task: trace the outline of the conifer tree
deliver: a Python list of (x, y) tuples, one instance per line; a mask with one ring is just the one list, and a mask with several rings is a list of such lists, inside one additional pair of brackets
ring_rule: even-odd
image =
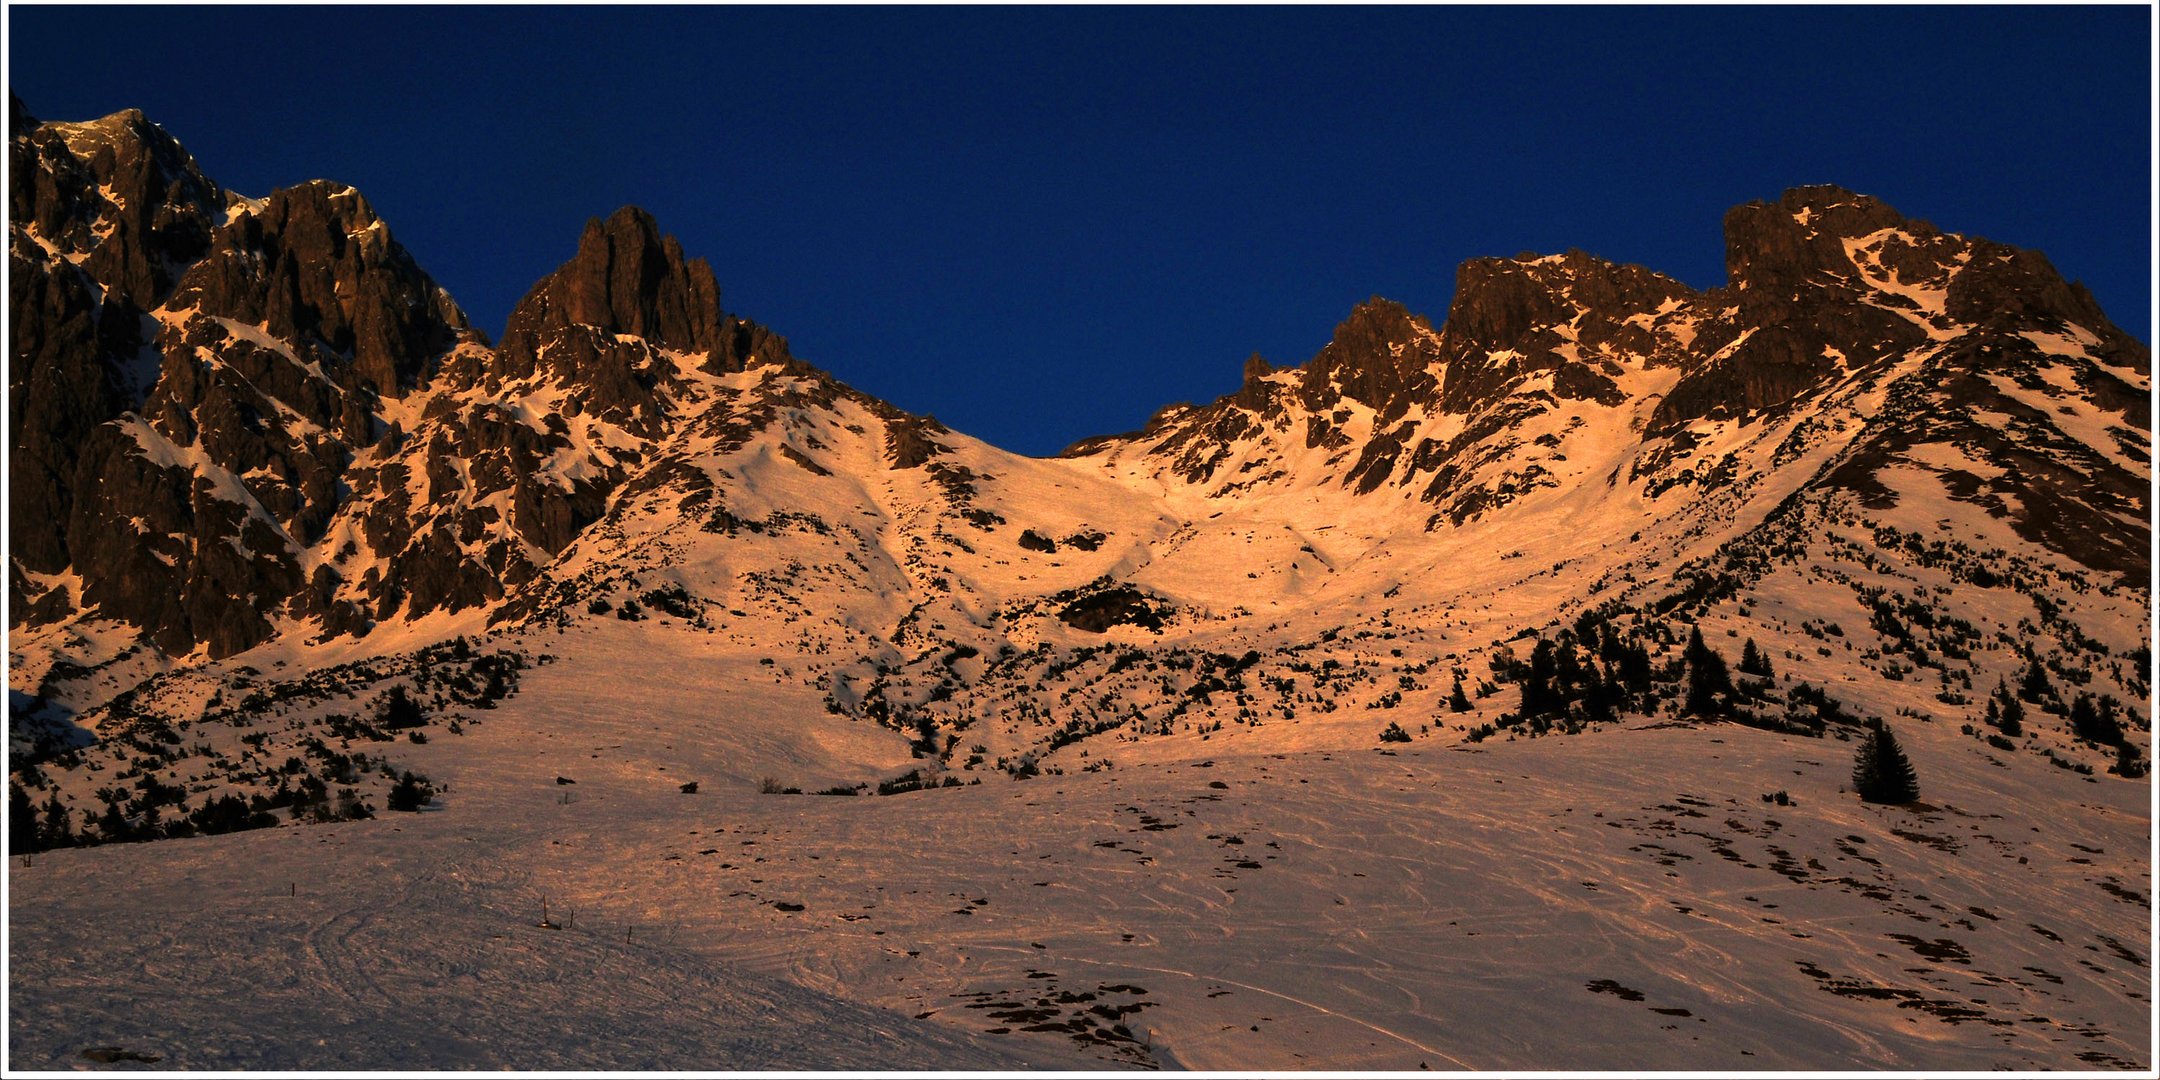
[(10, 781), (7, 823), (10, 850), (18, 854), (34, 852), (41, 849), (38, 840), (38, 824), (34, 805), (28, 793), (20, 784)]
[(1703, 641), (1700, 628), (1692, 628), (1684, 656), (1687, 670), (1688, 688), (1683, 712), (1694, 715), (1712, 715), (1718, 711), (1718, 695), (1730, 693), (1732, 686), (1724, 660)]
[(2044, 669), (2036, 657), (2030, 661), (2017, 696), (2027, 702), (2038, 704), (2055, 697), (2055, 690)]
[(1604, 722), (1616, 719), (1615, 708), (1619, 703), (1613, 690), (1602, 677), (1594, 664), (1584, 665), (1583, 693), (1581, 699), (1586, 717), (1593, 722)]
[(387, 795), (387, 805), (390, 810), (401, 812), (416, 812), (424, 805), (431, 801), (432, 792), (408, 769)]
[(119, 802), (108, 802), (103, 812), (97, 820), (98, 834), (104, 842), (117, 842), (129, 839), (131, 835), (131, 826)]
[(1553, 684), (1558, 705), (1563, 706), (1578, 695), (1574, 692), (1583, 680), (1583, 668), (1577, 656), (1573, 642), (1563, 641), (1555, 648), (1555, 663)]
[(2135, 779), (2144, 776), (2148, 769), (2141, 759), (2136, 746), (2126, 740), (2117, 748), (2118, 754), (2117, 763), (2109, 770), (2129, 779)]
[(1919, 795), (1916, 773), (1889, 728), (1876, 719), (1856, 754), (1853, 775), (1854, 787), (1865, 802), (1900, 804), (1916, 801)]
[(1585, 650), (1594, 651), (1599, 644), (1599, 618), (1595, 612), (1586, 611), (1579, 615), (1573, 629), (1574, 638)]
[(1541, 715), (1557, 710), (1561, 704), (1552, 686), (1556, 666), (1555, 647), (1550, 640), (1540, 639), (1534, 650), (1528, 673), (1524, 678), (1519, 715), (1525, 718)]
[(1737, 669), (1744, 673), (1767, 678), (1774, 674), (1769, 660), (1765, 654), (1759, 650), (1755, 641), (1750, 637), (1745, 643), (1742, 656)]
[(45, 809), (45, 817), (39, 833), (39, 845), (41, 849), (49, 849), (73, 846), (76, 840), (68, 809), (55, 792), (49, 800)]
[(391, 688), (385, 697), (380, 716), (380, 722), (386, 729), (397, 730), (422, 726), (426, 723), (425, 716), (418, 703), (414, 701), (404, 686), (398, 685)]
[(2107, 746), (2119, 746), (2124, 742), (2123, 730), (2113, 714), (2113, 708), (2098, 708), (2091, 694), (2080, 694), (2072, 705), (2070, 716), (2073, 732), (2080, 738)]
[(1998, 685), (1990, 702), (1991, 708), (1998, 714), (1990, 719), (2006, 736), (2014, 738), (2022, 734), (2022, 722), (2025, 715), (2024, 705), (1999, 678)]
[(1456, 676), (1448, 700), (1448, 705), (1452, 712), (1469, 712), (1474, 707), (1465, 692), (1460, 676)]
[(1609, 622), (1600, 626), (1598, 647), (1600, 659), (1610, 665), (1620, 660), (1625, 651), (1625, 644)]
[(1647, 695), (1651, 688), (1653, 668), (1646, 648), (1639, 641), (1627, 643), (1621, 653), (1619, 660), (1620, 681), (1631, 695)]

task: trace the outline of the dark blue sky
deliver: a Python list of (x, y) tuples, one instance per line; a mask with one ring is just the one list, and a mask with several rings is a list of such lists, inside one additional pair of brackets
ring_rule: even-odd
[(493, 336), (524, 289), (570, 255), (584, 220), (636, 202), (716, 267), (725, 306), (787, 334), (798, 355), (873, 393), (1009, 448), (1044, 454), (1086, 435), (1134, 428), (1159, 405), (1232, 391), (1246, 354), (1302, 363), (1357, 301), (1384, 294), (1440, 320), (1463, 258), (1579, 248), (1709, 286), (1723, 280), (1721, 214), (1732, 205), (1821, 181), (1869, 192), (1941, 227), (2044, 250), (2066, 275), (2087, 282), (2119, 325), (2150, 341), (2150, 9), (2117, 8), (1341, 8), (1189, 9), (10, 8), (11, 86), (41, 118), (78, 120), (138, 106), (187, 145), (212, 179), (248, 195), (318, 176), (359, 186), (405, 244)]

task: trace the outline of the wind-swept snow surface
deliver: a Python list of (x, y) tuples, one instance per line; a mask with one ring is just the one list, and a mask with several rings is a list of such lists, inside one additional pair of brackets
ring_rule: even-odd
[(748, 772), (827, 778), (812, 736), (790, 738), (781, 697), (661, 732), (635, 692), (612, 712), (587, 699), (556, 708), (531, 689), (447, 752), (414, 758), (449, 789), (432, 811), (355, 823), (43, 854), (12, 867), (12, 1065), (65, 1068), (87, 1047), (120, 1046), (184, 1067), (850, 1068), (1183, 1067), (1206, 1069), (1920, 1069), (2149, 1067), (2148, 789), (1990, 750), (1937, 723), (1899, 726), (1922, 779), (1923, 805), (1870, 807), (1846, 792), (1854, 744), (1717, 725), (1646, 724), (1566, 738), (1375, 751), (1370, 745), (1252, 752), (880, 797), (759, 794)]
[(626, 921), (559, 897), (544, 910), (528, 848), (502, 849), (507, 836), (466, 836), (437, 814), (326, 831), (270, 830), (181, 847), (141, 846), (46, 854), (12, 869), (10, 1068), (50, 1070), (91, 1066), (84, 1052), (116, 1047), (164, 1069), (321, 1070), (443, 1068), (558, 1070), (692, 1070), (948, 1068), (1005, 1070), (1074, 1064), (1058, 1047), (1001, 1046), (970, 1032), (945, 1030), (709, 958), (663, 923)]

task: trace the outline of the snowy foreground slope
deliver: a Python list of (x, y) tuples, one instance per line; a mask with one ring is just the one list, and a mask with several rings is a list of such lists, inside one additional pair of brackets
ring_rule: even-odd
[[(11, 1065), (70, 1068), (86, 1047), (121, 1046), (178, 1067), (941, 1068), (1176, 1066), (1207, 1068), (2149, 1068), (2149, 819), (2144, 786), (2077, 776), (2027, 755), (1995, 755), (1939, 724), (1906, 726), (1926, 803), (1902, 808), (1863, 805), (1846, 793), (1851, 745), (1722, 725), (1637, 724), (1578, 737), (1380, 751), (1347, 739), (1124, 766), (1105, 772), (875, 797), (760, 794), (742, 776), (759, 770), (822, 780), (847, 722), (789, 710), (788, 694), (719, 696), (701, 687), (599, 687), (566, 661), (454, 746), (416, 746), (411, 759), (450, 789), (430, 811), (325, 826), (47, 853), (11, 865)], [(1133, 1040), (1097, 1038), (1121, 1023)]]

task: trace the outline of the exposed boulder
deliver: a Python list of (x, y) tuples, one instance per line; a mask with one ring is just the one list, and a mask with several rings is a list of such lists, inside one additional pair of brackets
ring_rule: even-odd
[(1168, 608), (1133, 586), (1119, 585), (1091, 592), (1068, 601), (1057, 612), (1058, 619), (1077, 629), (1094, 633), (1105, 633), (1113, 626), (1131, 625), (1152, 631), (1160, 631)]

